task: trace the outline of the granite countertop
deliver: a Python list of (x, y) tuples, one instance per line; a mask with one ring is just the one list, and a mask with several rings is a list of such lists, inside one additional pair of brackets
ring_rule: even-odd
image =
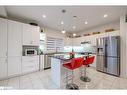
[[(71, 60), (70, 56), (66, 54), (64, 55), (52, 55), (48, 56), (51, 57), (59, 59), (65, 61)], [(79, 54), (75, 56), (75, 58), (85, 56), (83, 57), (87, 57), (89, 55)]]
[[(44, 53), (41, 55), (48, 55), (61, 54), (68, 54), (70, 52), (53, 52), (51, 53)], [(74, 53), (81, 54), (85, 54), (83, 55), (91, 54), (95, 54), (97, 53), (89, 52), (76, 52)]]
[(71, 60), (68, 56), (68, 58), (63, 55), (58, 56), (50, 55), (52, 56), (48, 56), (51, 57), (55, 58), (65, 61)]

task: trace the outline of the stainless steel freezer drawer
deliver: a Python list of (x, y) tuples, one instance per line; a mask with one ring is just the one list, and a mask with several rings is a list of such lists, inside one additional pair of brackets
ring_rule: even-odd
[(120, 75), (120, 58), (114, 57), (107, 57), (107, 73), (112, 74), (118, 76)]

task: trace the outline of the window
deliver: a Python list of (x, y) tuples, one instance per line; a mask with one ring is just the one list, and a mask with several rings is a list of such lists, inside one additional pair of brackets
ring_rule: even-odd
[(45, 33), (40, 33), (40, 45), (39, 46), (40, 54), (42, 54), (45, 48), (45, 40), (46, 36)]

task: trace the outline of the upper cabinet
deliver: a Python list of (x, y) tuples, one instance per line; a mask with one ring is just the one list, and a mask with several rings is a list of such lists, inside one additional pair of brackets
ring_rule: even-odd
[(119, 36), (120, 35), (120, 31), (118, 29), (117, 31), (110, 32), (109, 31), (108, 36)]
[(91, 35), (90, 40), (90, 42), (92, 46), (96, 46), (96, 40), (98, 37), (98, 35), (96, 33), (95, 35)]
[[(78, 38), (74, 38), (72, 39), (73, 41), (74, 42), (69, 45), (73, 44), (73, 46), (80, 46), (81, 44), (81, 42), (90, 42), (92, 46), (96, 46), (96, 39), (98, 38), (112, 36), (119, 36), (120, 35), (120, 31), (118, 30), (116, 31), (109, 32), (105, 33), (107, 32), (99, 34), (98, 34), (87, 36), (80, 37)], [(67, 41), (68, 43), (70, 42), (68, 41)]]
[(104, 37), (108, 37), (108, 31), (107, 33), (105, 32), (103, 33), (97, 34), (99, 38)]
[(23, 23), (17, 22), (16, 21), (8, 20), (8, 56), (22, 56), (22, 29)]
[(5, 19), (0, 18), (0, 57), (7, 57), (7, 20)]
[(27, 24), (23, 24), (23, 45), (35, 45), (39, 46), (40, 36), (40, 28), (37, 26), (35, 26)]

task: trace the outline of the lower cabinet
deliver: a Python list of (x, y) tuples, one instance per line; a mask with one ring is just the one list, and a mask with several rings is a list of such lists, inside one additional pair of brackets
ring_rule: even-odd
[(22, 61), (21, 57), (8, 57), (8, 77), (17, 75), (21, 74), (21, 59)]
[(7, 58), (5, 57), (0, 57), (0, 79), (6, 78), (7, 76)]
[(23, 56), (22, 59), (22, 71), (23, 75), (25, 73), (27, 73), (39, 70), (39, 56)]

